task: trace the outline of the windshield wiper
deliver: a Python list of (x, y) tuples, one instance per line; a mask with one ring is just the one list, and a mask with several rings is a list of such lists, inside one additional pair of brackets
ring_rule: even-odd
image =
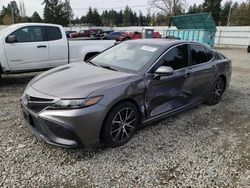
[(98, 65), (90, 61), (87, 61), (87, 63), (95, 66), (99, 66)]
[(109, 66), (103, 65), (99, 65), (100, 67), (111, 70), (115, 71), (119, 71)]

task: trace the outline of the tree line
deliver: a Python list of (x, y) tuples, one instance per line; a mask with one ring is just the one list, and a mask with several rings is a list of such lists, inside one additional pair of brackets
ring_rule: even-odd
[[(59, 24), (67, 27), (70, 23), (75, 25), (79, 24), (89, 26), (161, 26), (168, 25), (171, 17), (175, 15), (192, 14), (207, 12), (211, 12), (215, 21), (216, 25), (228, 25), (226, 24), (241, 26), (250, 25), (250, 0), (240, 3), (234, 3), (230, 0), (226, 1), (222, 6), (222, 0), (206, 0), (201, 4), (192, 4), (186, 11), (185, 8), (184, 0), (152, 0), (150, 4), (151, 6), (151, 10), (157, 10), (158, 13), (149, 13), (145, 15), (140, 12), (135, 12), (127, 5), (124, 10), (105, 10), (100, 13), (97, 8), (88, 7), (89, 8), (86, 14), (79, 17), (74, 16), (73, 12), (68, 0), (60, 1), (62, 0), (44, 0), (43, 5), (44, 5), (43, 18), (35, 11), (31, 17), (26, 16), (26, 10), (22, 1), (20, 1), (19, 6), (15, 1), (11, 1), (7, 6), (3, 6), (0, 15), (0, 24), (4, 24), (8, 25), (13, 23), (30, 22), (42, 22)], [(164, 4), (157, 4), (162, 3)]]

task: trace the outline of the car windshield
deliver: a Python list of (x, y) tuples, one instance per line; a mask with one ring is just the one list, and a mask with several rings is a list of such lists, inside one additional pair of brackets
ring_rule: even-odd
[(157, 51), (160, 47), (155, 45), (137, 44), (133, 43), (125, 42), (111, 48), (97, 56), (92, 59), (91, 60), (92, 63), (98, 66), (107, 66), (115, 70), (127, 71), (132, 72), (137, 72), (147, 64), (151, 58), (155, 55)]

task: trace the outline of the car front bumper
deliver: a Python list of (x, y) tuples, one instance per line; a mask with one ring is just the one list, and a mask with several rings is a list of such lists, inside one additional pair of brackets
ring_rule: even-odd
[(105, 109), (103, 105), (98, 104), (86, 108), (71, 110), (44, 110), (38, 113), (35, 113), (25, 105), (21, 97), (21, 106), (24, 117), (28, 124), (28, 125), (35, 134), (37, 136), (46, 142), (46, 143), (67, 148), (71, 148), (82, 147), (86, 148), (90, 147), (99, 142), (101, 126), (104, 119)]

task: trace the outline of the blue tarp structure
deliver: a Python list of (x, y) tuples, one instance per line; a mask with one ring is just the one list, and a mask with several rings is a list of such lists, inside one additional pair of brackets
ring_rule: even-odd
[(175, 16), (171, 18), (171, 22), (176, 26), (177, 30), (174, 30), (170, 29), (166, 31), (166, 36), (172, 36), (177, 37), (183, 40), (187, 40), (196, 41), (207, 44), (211, 46), (215, 45), (214, 44), (215, 35), (216, 31), (216, 26), (213, 18), (211, 14), (212, 13), (200, 13), (198, 14), (193, 14), (185, 15)]

